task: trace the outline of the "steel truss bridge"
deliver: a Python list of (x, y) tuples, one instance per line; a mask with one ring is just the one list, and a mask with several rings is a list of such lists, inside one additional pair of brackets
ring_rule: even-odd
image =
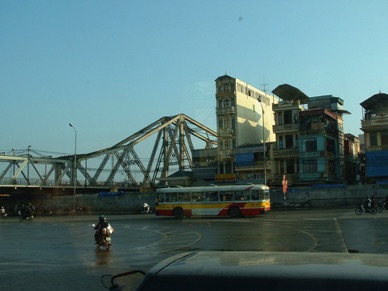
[[(32, 156), (33, 151), (19, 155), (8, 155), (4, 153), (0, 156), (0, 194), (11, 191), (39, 191), (44, 190), (62, 194), (71, 193), (72, 189), (76, 189), (78, 193), (88, 193), (115, 188), (124, 189), (137, 189), (155, 186), (158, 180), (168, 177), (172, 170), (177, 171), (190, 170), (193, 166), (191, 150), (212, 148), (217, 146), (217, 133), (189, 117), (183, 114), (173, 116), (163, 117), (111, 147), (85, 154), (77, 154), (55, 157), (39, 155)], [(151, 147), (151, 151), (147, 153), (147, 159), (141, 159), (134, 148), (143, 150), (147, 147)], [(151, 146), (145, 146), (147, 141), (151, 141)]]

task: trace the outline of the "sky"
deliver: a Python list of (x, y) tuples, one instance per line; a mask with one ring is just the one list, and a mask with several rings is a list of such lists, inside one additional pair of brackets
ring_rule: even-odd
[(333, 1), (303, 0), (198, 0), (194, 1), (174, 0), (64, 0), (20, 0), (12, 1), (0, 0), (0, 151), (12, 155), (12, 150), (27, 151), (28, 146), (37, 152), (55, 155), (74, 153), (75, 130), (68, 125), (73, 124), (77, 131), (77, 152), (86, 153), (112, 146), (162, 117), (183, 113), (216, 131), (215, 98), (215, 79), (225, 74), (239, 79), (269, 93), (280, 84), (289, 84), (300, 89), (308, 96), (331, 95), (344, 99), (344, 109), (352, 113), (344, 117), (344, 133), (361, 134), (362, 109), (360, 103), (379, 92), (388, 93), (388, 0)]

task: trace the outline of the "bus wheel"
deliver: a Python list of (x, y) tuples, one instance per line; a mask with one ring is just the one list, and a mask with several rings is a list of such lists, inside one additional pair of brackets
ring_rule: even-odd
[(231, 207), (229, 210), (229, 213), (230, 217), (235, 218), (239, 217), (240, 215), (240, 209), (238, 207), (234, 206), (235, 207)]
[(178, 207), (173, 210), (173, 214), (176, 219), (182, 219), (184, 216), (184, 212), (182, 208), (180, 207)]

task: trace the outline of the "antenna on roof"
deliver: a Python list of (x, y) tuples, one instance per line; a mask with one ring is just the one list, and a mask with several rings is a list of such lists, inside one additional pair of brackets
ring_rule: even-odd
[(265, 77), (263, 77), (263, 83), (259, 85), (263, 87), (262, 91), (265, 93), (267, 93), (266, 86), (270, 85), (267, 83), (265, 83)]

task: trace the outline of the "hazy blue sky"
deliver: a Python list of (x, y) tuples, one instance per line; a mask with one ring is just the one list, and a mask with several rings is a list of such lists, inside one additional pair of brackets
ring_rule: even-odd
[(344, 108), (353, 114), (345, 116), (345, 131), (356, 135), (360, 134), (362, 114), (360, 103), (380, 91), (388, 94), (388, 0), (333, 1), (295, 0), (186, 1), (182, 0), (126, 0), (84, 1), (80, 0), (12, 1), (0, 0), (0, 90), (1, 110), (0, 151), (11, 152), (12, 148), (19, 150), (27, 149), (28, 145), (37, 151), (71, 154), (74, 148), (74, 130), (67, 125), (72, 122), (78, 131), (78, 152), (86, 153), (113, 145), (163, 116), (184, 113), (215, 130), (215, 78), (224, 74), (241, 79), (260, 89), (264, 83), (268, 92), (281, 84), (288, 83), (300, 89), (309, 96), (331, 94), (345, 100)]

